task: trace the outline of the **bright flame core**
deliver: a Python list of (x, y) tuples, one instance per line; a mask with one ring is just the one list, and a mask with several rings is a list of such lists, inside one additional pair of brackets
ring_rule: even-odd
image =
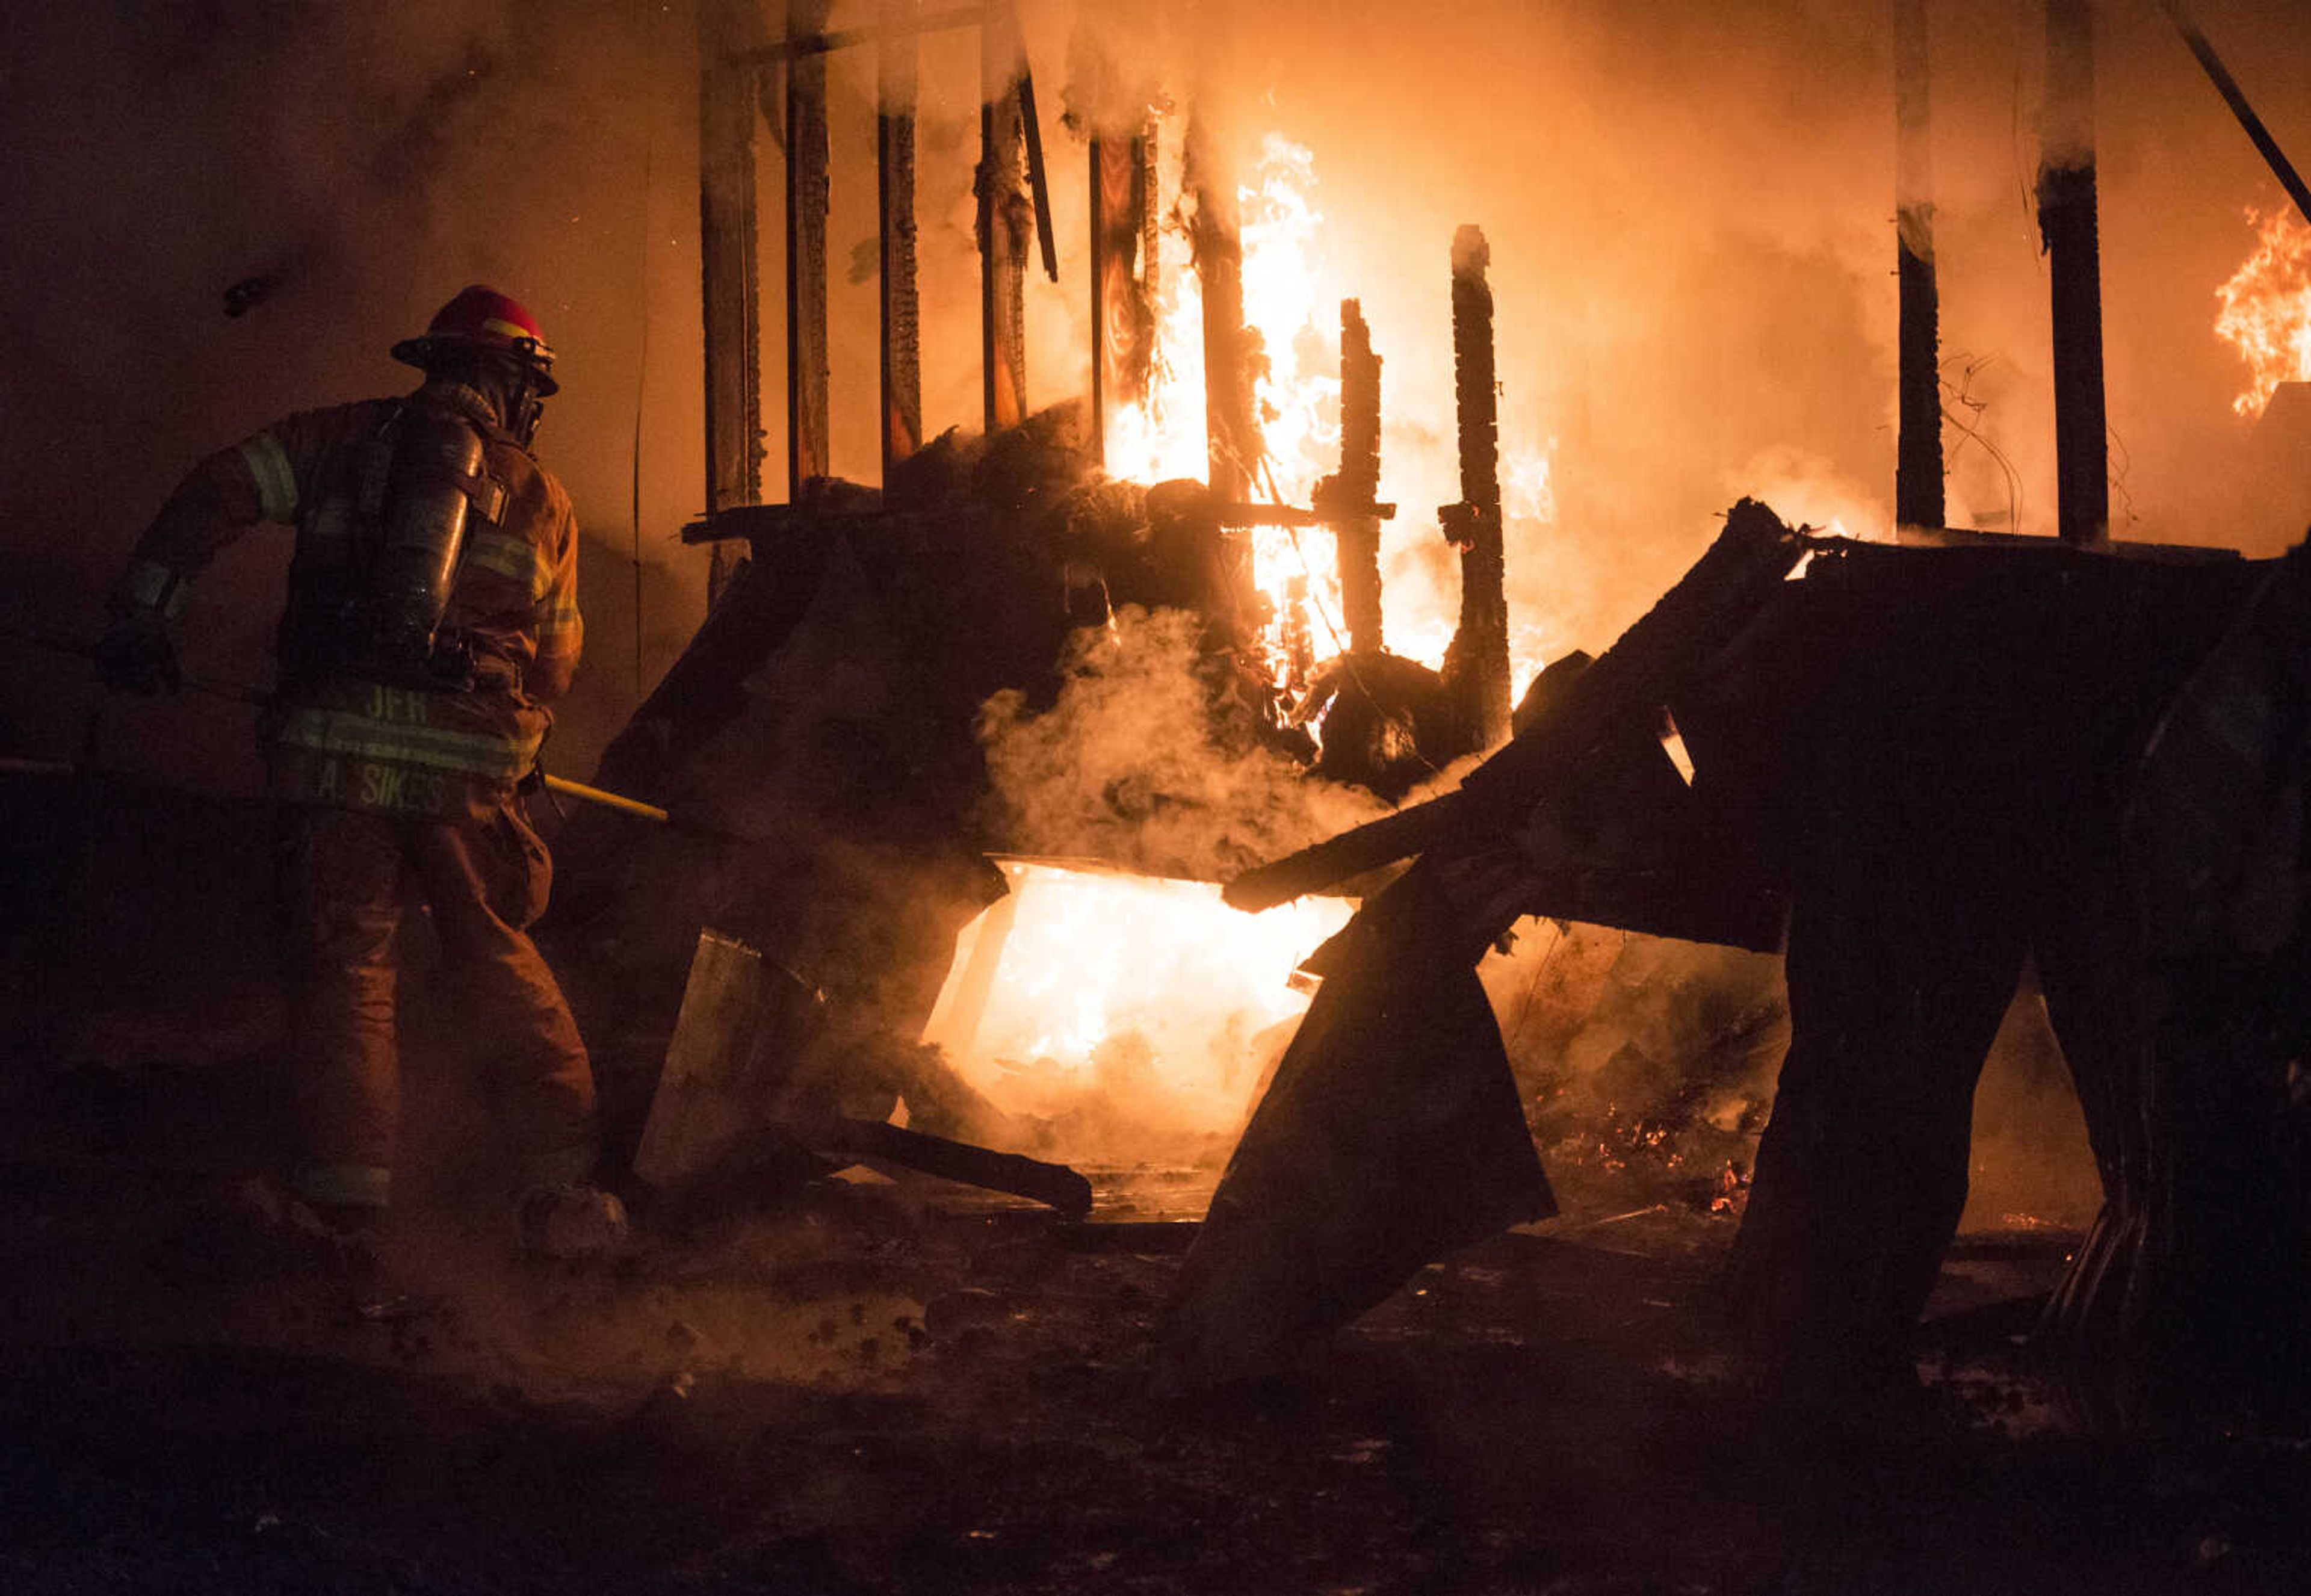
[(2250, 367), (2251, 387), (2234, 400), (2233, 407), (2242, 417), (2258, 417), (2281, 381), (2311, 380), (2311, 229), (2284, 207), (2263, 213), (2249, 208), (2246, 217), (2258, 230), (2258, 245), (2231, 278), (2215, 291), (2221, 306), (2215, 331), (2237, 348)]
[(1300, 961), (1346, 922), (1354, 906), (1343, 899), (1308, 898), (1252, 917), (1224, 906), (1218, 885), (1012, 859), (1001, 860), (1012, 894), (967, 925), (923, 1040), (941, 1045), (964, 1077), (1007, 1112), (1059, 1115), (1093, 1093), (1130, 1118), (1173, 1130), (1226, 1131), (1241, 1122), (1262, 1069), (1309, 1000), (1287, 983)]
[[(1253, 389), (1262, 455), (1252, 474), (1254, 497), (1298, 507), (1310, 505), (1317, 481), (1340, 467), (1339, 280), (1323, 254), (1324, 214), (1313, 202), (1317, 181), (1312, 151), (1273, 131), (1265, 136), (1250, 182), (1237, 188), (1244, 318), (1260, 344)], [(1148, 391), (1141, 403), (1110, 407), (1105, 416), (1105, 458), (1117, 478), (1144, 483), (1206, 478), (1208, 467), (1202, 297), (1190, 243), (1194, 196), (1181, 192), (1182, 166), (1174, 155), (1159, 173), (1158, 301)], [(1254, 580), (1275, 610), (1258, 643), (1269, 681), (1286, 696), (1307, 685), (1312, 665), (1347, 650), (1347, 640), (1334, 537), (1324, 529), (1257, 528), (1250, 531)], [(1555, 523), (1554, 440), (1534, 450), (1504, 440), (1499, 467), (1504, 517), (1512, 526)], [(1431, 608), (1393, 595), (1389, 605), (1388, 647), (1399, 656), (1441, 667), (1458, 621), (1448, 599)], [(1542, 663), (1539, 627), (1529, 621), (1512, 626), (1513, 672), (1525, 681)], [(1414, 463), (1414, 477), (1451, 476), (1450, 433), (1432, 446), (1444, 456)], [(1409, 505), (1394, 537), (1434, 536)], [(1383, 475), (1394, 475), (1408, 463), (1383, 458)]]

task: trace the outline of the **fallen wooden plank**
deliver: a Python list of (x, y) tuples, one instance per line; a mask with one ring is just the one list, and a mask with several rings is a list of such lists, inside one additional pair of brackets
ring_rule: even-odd
[(838, 1118), (788, 1128), (790, 1134), (811, 1150), (833, 1157), (891, 1164), (1046, 1204), (1070, 1219), (1081, 1220), (1090, 1210), (1094, 1195), (1088, 1180), (1073, 1169), (1017, 1155), (1000, 1153), (884, 1122)]

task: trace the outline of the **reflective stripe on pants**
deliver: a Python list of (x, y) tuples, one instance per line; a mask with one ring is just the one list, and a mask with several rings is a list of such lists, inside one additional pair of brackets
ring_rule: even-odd
[[(560, 1171), (589, 1162), (595, 1137), (593, 1079), (586, 1051), (556, 981), (525, 930), (543, 909), (551, 876), (543, 843), (510, 807), (477, 827), (314, 807), (284, 811), (284, 873), (292, 996), (292, 1049), (304, 1172), (388, 1171), (393, 1167), (399, 1092), (394, 1006), (408, 887), (414, 884), (430, 907), (464, 1031), (485, 1039), (507, 1137), (527, 1170)], [(382, 1203), (383, 1180), (370, 1188)]]

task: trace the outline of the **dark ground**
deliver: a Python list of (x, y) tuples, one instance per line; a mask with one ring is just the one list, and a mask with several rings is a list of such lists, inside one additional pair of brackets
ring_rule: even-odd
[[(1148, 1169), (1101, 1173), (1102, 1221), (1140, 1221), (1145, 1252), (1086, 1250), (1101, 1238), (929, 1182), (836, 1185), (785, 1215), (697, 1223), (614, 1265), (525, 1265), (487, 1225), (416, 1214), (371, 1278), (272, 1277), (221, 1244), (230, 1181), (148, 1171), (196, 1112), (182, 1079), (101, 1117), (148, 1142), (144, 1161), (71, 1156), (87, 1121), (85, 1086), (16, 1095), (0, 1225), (10, 1289), (0, 1319), (0, 1588), (12, 1592), (1553, 1592), (2299, 1591), (2311, 1585), (2311, 1451), (2301, 1442), (2211, 1435), (2157, 1448), (2066, 1435), (2050, 1388), (1994, 1330), (1961, 1355), (1925, 1354), (1926, 1401), (1834, 1438), (1752, 1421), (1727, 1374), (1712, 1286), (1732, 1223), (1678, 1208), (1604, 1224), (1575, 1217), (1494, 1239), (1435, 1269), (1321, 1352), (1295, 1382), (1188, 1405), (1156, 1401), (1146, 1388), (1154, 1317), (1177, 1262), (1167, 1217), (1196, 1206), (1211, 1175)], [(2048, 1284), (2062, 1243), (2012, 1235), (1963, 1244), (1937, 1301), (1954, 1313)]]
[[(506, 1193), (492, 1188), (478, 1105), (455, 1089), (456, 1023), (414, 981), (407, 1025), (410, 1208), (373, 1276), (279, 1275), (244, 1245), (248, 1172), (266, 1166), (283, 1093), (261, 1062), (279, 1015), (251, 928), (262, 903), (262, 828), (196, 824), (182, 805), (43, 783), (0, 841), (13, 881), (1, 967), (11, 1019), (0, 1088), (0, 1592), (2289, 1592), (2311, 1589), (2311, 1442), (2221, 1430), (2154, 1446), (2069, 1434), (2056, 1390), (1993, 1322), (1946, 1325), (1922, 1356), (1927, 1398), (1901, 1415), (1837, 1415), (1826, 1430), (1757, 1423), (1732, 1379), (1714, 1282), (1735, 1225), (1681, 1170), (1574, 1156), (1579, 1125), (1554, 1125), (1547, 1143), (1565, 1217), (1435, 1267), (1317, 1354), (1290, 1384), (1182, 1405), (1149, 1394), (1155, 1319), (1216, 1169), (1093, 1169), (1100, 1221), (1172, 1228), (1084, 1233), (928, 1180), (832, 1185), (782, 1210), (653, 1223), (633, 1258), (585, 1268), (514, 1260)], [(1969, 1242), (1946, 1271), (1934, 1312), (1950, 1316), (2050, 1286), (2067, 1238), (2018, 1214), (2024, 1229)], [(198, 929), (144, 908), (156, 880), (205, 916)]]

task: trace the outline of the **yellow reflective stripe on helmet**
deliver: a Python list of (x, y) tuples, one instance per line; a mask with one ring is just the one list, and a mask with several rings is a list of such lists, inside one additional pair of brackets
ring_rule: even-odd
[(283, 446), (270, 432), (261, 432), (239, 445), (239, 451), (249, 468), (257, 489), (261, 513), (266, 520), (285, 525), (294, 524), (299, 505), (299, 494), (293, 467)]
[(469, 534), (465, 563), (523, 583), (533, 601), (544, 596), (552, 585), (552, 572), (543, 551), (525, 539), (501, 532), (477, 529)]
[(388, 725), (352, 712), (305, 707), (290, 712), (276, 737), (280, 743), (311, 752), (414, 765), (505, 781), (518, 781), (533, 767), (542, 737), (505, 737), (402, 725)]

